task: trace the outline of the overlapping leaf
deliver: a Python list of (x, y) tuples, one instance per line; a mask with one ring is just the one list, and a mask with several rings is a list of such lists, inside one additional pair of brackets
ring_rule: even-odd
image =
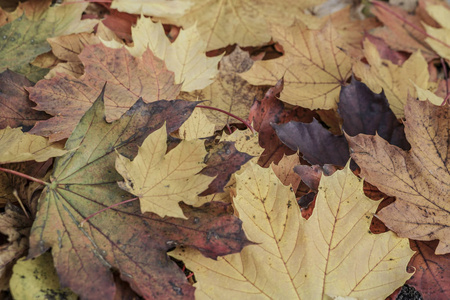
[(234, 199), (234, 204), (243, 224), (244, 229), (249, 238), (258, 244), (248, 246), (239, 253), (220, 258), (216, 261), (205, 259), (197, 252), (191, 249), (179, 249), (173, 254), (177, 259), (182, 259), (193, 272), (198, 280), (196, 294), (197, 299), (208, 299), (252, 298), (267, 299), (279, 298), (288, 299), (319, 299), (340, 297), (378, 299), (386, 297), (412, 275), (406, 272), (406, 266), (413, 253), (409, 248), (408, 240), (396, 237), (392, 232), (375, 235), (368, 230), (371, 218), (378, 203), (365, 197), (362, 188), (362, 182), (350, 171), (349, 166), (329, 177), (322, 177), (318, 198), (314, 214), (308, 221), (302, 219), (293, 193), (289, 187), (282, 185), (272, 170), (250, 164), (244, 172), (236, 176), (237, 184), (237, 195)]
[(406, 136), (411, 146), (411, 150), (407, 152), (389, 144), (378, 136), (371, 136), (359, 135), (348, 139), (352, 152), (352, 157), (359, 165), (366, 180), (377, 187), (386, 194), (397, 197), (397, 201), (380, 211), (377, 215), (388, 227), (400, 236), (426, 241), (440, 239), (439, 245), (436, 250), (436, 254), (444, 254), (450, 252), (449, 214), (450, 206), (448, 199), (450, 192), (450, 136), (449, 122), (450, 110), (449, 106), (435, 106), (427, 101), (423, 102), (409, 98), (405, 111), (406, 122), (405, 127)]
[(351, 73), (351, 66), (350, 59), (343, 50), (342, 47), (346, 48), (345, 42), (333, 27), (331, 23), (327, 23), (321, 30), (310, 30), (302, 21), (297, 21), (290, 27), (272, 25), (271, 30), (274, 39), (282, 45), (285, 52), (283, 57), (272, 60), (256, 62), (250, 71), (240, 75), (252, 84), (257, 85), (267, 84), (274, 85), (280, 78), (284, 78), (285, 86), (280, 97), (284, 102), (312, 109), (327, 109), (336, 108), (341, 85), (344, 85)]
[(112, 299), (115, 291), (111, 267), (118, 270), (122, 279), (129, 282), (131, 287), (145, 298), (191, 299), (194, 291), (187, 281), (183, 273), (166, 255), (166, 251), (178, 243), (196, 246), (207, 256), (214, 257), (241, 250), (247, 241), (241, 229), (240, 221), (227, 213), (227, 206), (216, 203), (196, 209), (183, 206), (184, 213), (188, 219), (161, 218), (153, 214), (141, 215), (138, 202), (113, 208), (103, 212), (80, 226), (82, 220), (101, 209), (134, 197), (117, 186), (122, 179), (115, 169), (116, 152), (131, 158), (137, 153), (137, 148), (147, 136), (166, 122), (168, 131), (172, 131), (179, 127), (195, 107), (195, 103), (180, 101), (159, 101), (148, 104), (139, 101), (118, 120), (110, 124), (105, 121), (103, 99), (101, 95), (84, 116), (66, 143), (66, 148), (70, 153), (56, 160), (50, 183), (43, 192), (39, 202), (39, 209), (31, 231), (29, 257), (35, 257), (51, 248), (55, 264), (62, 286), (67, 286), (84, 299)]
[(106, 82), (105, 100), (106, 110), (106, 117), (108, 121), (117, 119), (132, 106), (140, 96), (146, 103), (162, 99), (169, 100), (173, 99), (179, 94), (180, 86), (174, 84), (174, 74), (165, 68), (164, 62), (155, 57), (149, 50), (140, 58), (135, 58), (125, 49), (110, 49), (100, 44), (86, 46), (79, 56), (85, 67), (85, 74), (79, 78), (75, 78), (69, 75), (61, 74), (48, 80), (41, 80), (33, 88), (29, 88), (30, 94), (30, 99), (38, 104), (36, 109), (43, 110), (54, 116), (50, 120), (38, 123), (31, 133), (49, 136), (51, 140), (59, 140), (69, 136), (82, 116), (88, 109), (102, 89)]

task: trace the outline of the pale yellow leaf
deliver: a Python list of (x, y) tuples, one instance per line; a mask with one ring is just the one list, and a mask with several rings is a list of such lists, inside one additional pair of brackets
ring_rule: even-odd
[(414, 86), (416, 90), (417, 96), (418, 99), (422, 101), (428, 100), (429, 101), (435, 105), (442, 105), (442, 104), (444, 100), (443, 98), (438, 96), (429, 90), (428, 89), (424, 89), (420, 87), (413, 83)]
[(375, 46), (368, 40), (364, 40), (364, 53), (369, 65), (359, 61), (354, 64), (353, 69), (355, 75), (361, 79), (373, 92), (378, 93), (384, 92), (388, 100), (392, 110), (399, 119), (404, 116), (404, 108), (408, 95), (416, 96), (416, 92), (413, 83), (422, 88), (426, 89), (428, 85), (429, 75), (426, 61), (419, 50), (412, 54), (401, 66), (396, 65), (389, 61), (381, 58)]
[(265, 169), (250, 163), (241, 174), (236, 175), (237, 185), (237, 195), (234, 200), (235, 209), (243, 223), (244, 230), (249, 239), (257, 244), (245, 247), (240, 253), (219, 257), (217, 261), (205, 258), (197, 251), (189, 248), (176, 250), (170, 253), (177, 258), (183, 260), (187, 267), (194, 272), (197, 280), (196, 287), (196, 299), (327, 299), (341, 297), (363, 299), (383, 299), (404, 283), (412, 274), (406, 273), (406, 267), (414, 252), (409, 247), (408, 239), (399, 238), (392, 232), (375, 235), (370, 232), (369, 227), (378, 203), (366, 197), (363, 191), (363, 182), (351, 172), (348, 163), (344, 170), (338, 171), (331, 176), (322, 176), (314, 213), (308, 221), (302, 218), (293, 192), (281, 183), (271, 168)]
[(438, 28), (432, 27), (422, 22), (422, 24), (425, 28), (427, 32), (431, 37), (427, 37), (425, 40), (440, 56), (450, 61), (450, 10), (443, 5), (427, 5), (426, 10), (430, 16), (436, 20), (443, 28)]
[(240, 75), (253, 85), (275, 85), (280, 78), (284, 77), (284, 88), (280, 96), (281, 100), (291, 104), (313, 109), (331, 109), (337, 107), (338, 98), (341, 86), (345, 83), (351, 72), (351, 64), (350, 59), (342, 49), (345, 43), (329, 22), (321, 30), (310, 30), (302, 21), (298, 21), (291, 27), (272, 25), (272, 37), (281, 44), (285, 52), (284, 56), (273, 60), (261, 61), (256, 62), (250, 70)]
[(197, 195), (204, 191), (214, 178), (198, 173), (206, 166), (203, 162), (206, 152), (203, 141), (199, 140), (187, 141), (183, 140), (178, 146), (166, 154), (167, 148), (166, 142), (167, 138), (166, 127), (165, 125), (147, 137), (133, 161), (119, 154), (116, 163), (116, 169), (126, 181), (119, 183), (119, 187), (139, 197), (142, 212), (153, 212), (162, 217), (166, 216), (186, 218), (178, 204), (181, 201), (192, 205), (197, 202)]
[(120, 11), (126, 12), (132, 14), (142, 14), (150, 16), (165, 17), (173, 17), (177, 18), (184, 14), (191, 6), (191, 1), (187, 0), (113, 0), (111, 4), (111, 8), (114, 8)]
[(59, 143), (50, 143), (47, 138), (26, 133), (23, 133), (20, 128), (11, 128), (7, 127), (7, 128), (0, 130), (0, 164), (18, 162), (33, 160), (40, 162), (46, 161), (50, 158), (60, 156), (66, 153), (67, 151), (63, 149), (63, 145)]
[(196, 108), (188, 119), (182, 125), (179, 129), (179, 134), (182, 139), (190, 141), (191, 140), (203, 138), (212, 136), (214, 133), (215, 125), (209, 121), (207, 117), (203, 112), (201, 108)]
[[(181, 29), (179, 34), (175, 42), (171, 44), (165, 34), (163, 27), (161, 23), (153, 23), (151, 19), (142, 16), (137, 22), (136, 26), (132, 28), (132, 33), (134, 44), (132, 47), (125, 46), (133, 56), (140, 57), (148, 48), (159, 58), (165, 61), (167, 68), (175, 73), (175, 83), (182, 83), (182, 91), (190, 92), (198, 89), (202, 89), (211, 84), (218, 71), (218, 64), (223, 55), (212, 57), (206, 57), (206, 43), (199, 34), (195, 24), (185, 30)], [(102, 40), (105, 45), (112, 48), (118, 48), (124, 46), (114, 41), (106, 41)]]
[(191, 0), (192, 5), (182, 17), (173, 17), (163, 19), (165, 23), (175, 24), (184, 28), (197, 24), (200, 35), (206, 40), (207, 46), (207, 50), (219, 49), (228, 45), (237, 44), (242, 47), (251, 46), (258, 46), (270, 41), (271, 37), (268, 27), (268, 23), (275, 23), (287, 25), (291, 24), (296, 16), (303, 14), (304, 9), (320, 4), (324, 0), (318, 0), (314, 1), (310, 0), (305, 1), (287, 0), (282, 1), (264, 0)]

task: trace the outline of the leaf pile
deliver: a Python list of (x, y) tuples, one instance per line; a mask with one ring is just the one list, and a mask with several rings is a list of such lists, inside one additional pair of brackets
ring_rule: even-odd
[(93, 299), (404, 299), (407, 293), (416, 293), (425, 299), (450, 299), (450, 239), (450, 131), (449, 52), (450, 9), (442, 2), (430, 0), (399, 4), (375, 1), (346, 6), (347, 1), (146, 1), (114, 0), (109, 3), (31, 0), (13, 6), (0, 1), (0, 216), (1, 247), (0, 288), (2, 296), (28, 299), (36, 296)]

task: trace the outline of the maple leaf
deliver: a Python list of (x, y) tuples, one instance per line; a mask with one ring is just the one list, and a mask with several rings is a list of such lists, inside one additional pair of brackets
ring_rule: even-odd
[(116, 169), (126, 181), (118, 183), (121, 188), (139, 197), (142, 212), (153, 212), (162, 217), (168, 216), (182, 218), (186, 218), (178, 204), (181, 201), (187, 204), (195, 204), (198, 195), (207, 188), (214, 178), (198, 173), (206, 166), (203, 162), (207, 153), (204, 147), (204, 142), (198, 139), (188, 141), (184, 140), (167, 154), (167, 136), (166, 125), (163, 126), (148, 136), (140, 148), (137, 156), (132, 161), (119, 154), (116, 163)]
[(85, 74), (79, 78), (75, 78), (69, 75), (59, 74), (51, 79), (39, 81), (34, 87), (28, 88), (31, 100), (37, 103), (36, 109), (45, 111), (55, 117), (39, 123), (29, 132), (40, 135), (49, 136), (51, 141), (58, 140), (68, 137), (82, 116), (88, 109), (107, 82), (105, 94), (106, 102), (106, 115), (107, 121), (118, 119), (140, 96), (146, 103), (163, 99), (169, 100), (173, 99), (178, 95), (180, 87), (173, 83), (173, 73), (166, 69), (163, 62), (154, 56), (149, 50), (140, 58), (136, 58), (129, 54), (126, 49), (110, 49), (100, 44), (86, 46), (79, 56), (85, 67)]
[(196, 24), (200, 34), (207, 41), (207, 50), (222, 48), (228, 45), (237, 44), (242, 47), (251, 46), (259, 46), (270, 41), (271, 37), (268, 28), (268, 23), (291, 24), (296, 16), (303, 13), (304, 9), (317, 5), (325, 1), (302, 1), (300, 2), (293, 0), (278, 2), (274, 2), (270, 0), (236, 0), (218, 1), (210, 0), (206, 1), (202, 0), (192, 0), (192, 5), (183, 16), (179, 17), (162, 18), (163, 22), (177, 25), (184, 28), (188, 28)]
[(319, 30), (311, 30), (302, 21), (297, 21), (290, 27), (272, 25), (271, 30), (274, 40), (282, 45), (285, 52), (283, 57), (272, 60), (256, 62), (250, 70), (240, 75), (253, 85), (275, 84), (280, 78), (284, 78), (285, 86), (280, 96), (281, 100), (291, 104), (313, 109), (329, 109), (336, 108), (340, 87), (344, 85), (351, 73), (351, 64), (350, 59), (342, 49), (346, 45), (330, 22)]
[(450, 154), (449, 139), (449, 124), (450, 108), (446, 106), (435, 106), (426, 101), (422, 102), (409, 97), (405, 110), (405, 130), (406, 136), (411, 146), (411, 150), (407, 152), (389, 144), (378, 136), (371, 136), (359, 135), (355, 137), (347, 137), (352, 151), (351, 155), (361, 168), (363, 176), (385, 194), (397, 197), (396, 202), (381, 210), (377, 215), (388, 227), (400, 236), (425, 241), (439, 239), (440, 243), (436, 250), (436, 254), (444, 254), (450, 252), (448, 217), (449, 205), (448, 201), (450, 176), (449, 168), (450, 163), (447, 158)]
[(64, 150), (62, 144), (50, 143), (46, 138), (22, 132), (20, 128), (10, 128), (9, 127), (0, 130), (0, 164), (26, 161), (33, 160), (40, 162), (48, 160), (49, 158), (63, 155), (68, 151)]
[(49, 116), (45, 113), (32, 109), (33, 102), (28, 99), (28, 93), (25, 89), (25, 87), (29, 87), (33, 85), (29, 80), (22, 75), (13, 72), (9, 70), (0, 73), (0, 91), (1, 89), (0, 98), (0, 129), (4, 129), (8, 126), (13, 128), (18, 127), (22, 127), (22, 130), (27, 131), (39, 120), (46, 120)]
[(322, 177), (315, 210), (311, 218), (307, 221), (301, 218), (294, 194), (291, 190), (280, 182), (271, 168), (264, 169), (251, 163), (241, 174), (236, 175), (237, 185), (237, 196), (233, 199), (236, 210), (243, 222), (243, 228), (250, 240), (257, 244), (245, 247), (240, 253), (221, 257), (216, 261), (205, 259), (193, 249), (179, 249), (171, 254), (178, 259), (182, 259), (188, 268), (194, 272), (197, 280), (196, 287), (196, 298), (223, 299), (257, 297), (264, 299), (280, 298), (287, 299), (321, 299), (329, 297), (368, 298), (373, 299), (386, 297), (412, 275), (406, 272), (406, 266), (413, 253), (409, 248), (408, 240), (396, 237), (391, 231), (377, 236), (368, 231), (370, 220), (378, 203), (364, 196), (361, 180), (351, 173), (348, 163), (345, 169), (327, 177)]
[[(200, 100), (208, 100), (208, 105), (225, 111), (244, 119), (247, 117), (247, 112), (253, 103), (255, 98), (261, 98), (263, 94), (263, 90), (261, 87), (253, 86), (249, 84), (238, 75), (249, 70), (253, 64), (253, 61), (248, 53), (237, 47), (230, 55), (224, 56), (220, 62), (219, 72), (213, 83), (202, 90), (189, 93), (181, 93), (180, 98), (193, 101)], [(225, 125), (235, 121), (230, 116), (218, 111), (208, 110), (206, 113), (211, 121), (221, 128)]]
[(369, 40), (364, 40), (364, 53), (369, 65), (359, 61), (352, 66), (356, 76), (360, 78), (370, 89), (376, 93), (384, 92), (388, 100), (392, 110), (398, 118), (403, 117), (404, 106), (408, 95), (416, 95), (413, 83), (422, 88), (428, 88), (429, 75), (426, 62), (420, 51), (414, 52), (409, 59), (400, 66), (393, 64), (390, 60), (381, 59), (375, 46)]
[[(89, 3), (78, 3), (74, 4), (56, 5), (47, 9), (43, 12), (35, 15), (31, 12), (27, 12), (11, 22), (0, 27), (0, 39), (4, 40), (0, 48), (0, 56), (2, 59), (0, 62), (0, 72), (9, 69), (21, 73), (26, 72), (30, 67), (29, 63), (33, 61), (35, 57), (50, 50), (50, 47), (46, 39), (50, 37), (86, 31), (91, 31), (98, 21), (96, 20), (86, 20), (80, 21), (81, 15)], [(41, 6), (48, 7), (50, 1), (40, 1)], [(43, 8), (38, 6), (38, 10)], [(39, 1), (32, 1), (36, 3)]]
[(207, 117), (200, 108), (196, 108), (186, 122), (183, 123), (179, 130), (179, 135), (185, 140), (191, 140), (203, 138), (210, 137), (214, 135), (214, 131), (215, 125), (209, 121)]
[[(165, 34), (164, 29), (161, 23), (153, 23), (150, 18), (141, 17), (137, 22), (136, 26), (132, 28), (132, 34), (134, 42), (132, 47), (125, 46), (133, 56), (140, 57), (148, 48), (153, 52), (155, 56), (164, 61), (168, 69), (175, 73), (175, 82), (182, 85), (182, 91), (188, 92), (199, 89), (202, 89), (211, 84), (218, 71), (217, 66), (223, 55), (219, 55), (215, 57), (206, 57), (206, 43), (202, 38), (195, 26), (193, 26), (185, 30), (181, 29), (175, 42), (171, 43)], [(114, 41), (102, 41), (107, 47), (118, 48), (123, 46), (122, 44)]]
[(165, 299), (192, 298), (193, 290), (182, 271), (166, 256), (166, 251), (177, 244), (193, 245), (211, 258), (241, 250), (248, 242), (244, 235), (238, 219), (230, 215), (225, 204), (214, 203), (198, 208), (183, 206), (183, 211), (188, 219), (161, 218), (153, 214), (141, 215), (138, 201), (107, 210), (89, 220), (81, 228), (80, 221), (103, 208), (133, 197), (116, 184), (123, 179), (115, 170), (116, 151), (125, 156), (132, 158), (145, 138), (166, 122), (167, 130), (172, 131), (179, 127), (195, 107), (195, 103), (180, 101), (159, 101), (147, 104), (139, 101), (118, 120), (110, 124), (105, 121), (103, 94), (86, 113), (66, 143), (66, 149), (71, 152), (55, 160), (51, 181), (44, 190), (39, 201), (39, 207), (31, 232), (29, 258), (36, 257), (51, 248), (55, 266), (63, 287), (68, 287), (85, 299), (112, 299), (115, 291), (111, 268), (119, 271), (122, 279), (130, 283), (131, 287), (145, 298), (160, 298), (163, 294)]

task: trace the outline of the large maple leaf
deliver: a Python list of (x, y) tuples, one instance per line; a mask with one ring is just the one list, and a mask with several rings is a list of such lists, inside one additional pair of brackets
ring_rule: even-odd
[[(37, 56), (50, 50), (50, 46), (45, 39), (56, 36), (85, 31), (91, 31), (98, 21), (96, 20), (80, 20), (82, 13), (88, 4), (82, 3), (59, 5), (48, 8), (50, 1), (32, 1), (35, 5), (37, 10), (42, 10), (44, 6), (45, 12), (35, 13), (31, 11), (32, 6), (28, 6), (25, 13), (11, 22), (0, 27), (0, 37), (2, 41), (0, 48), (0, 72), (9, 69), (24, 74), (29, 72), (30, 67), (29, 63), (33, 61)], [(36, 80), (43, 74), (39, 74), (39, 76), (30, 78)]]
[(188, 244), (201, 249), (204, 254), (212, 258), (240, 250), (248, 242), (243, 233), (240, 220), (227, 213), (227, 206), (219, 203), (213, 203), (201, 208), (182, 207), (188, 220), (159, 217), (153, 214), (141, 214), (138, 201), (104, 211), (80, 227), (80, 222), (90, 215), (104, 208), (133, 196), (118, 187), (117, 182), (123, 180), (115, 170), (116, 151), (125, 156), (132, 158), (147, 135), (159, 128), (166, 121), (168, 132), (177, 129), (191, 112), (197, 103), (178, 101), (159, 101), (148, 104), (139, 101), (117, 121), (109, 124), (105, 120), (103, 98), (102, 94), (83, 117), (66, 144), (66, 149), (72, 151), (56, 160), (50, 182), (44, 190), (39, 201), (39, 207), (31, 232), (29, 257), (36, 257), (51, 248), (56, 268), (63, 286), (67, 286), (85, 299), (112, 299), (115, 292), (112, 270), (119, 270), (122, 279), (130, 283), (132, 288), (146, 298), (187, 299), (192, 298), (193, 288), (187, 281), (184, 274), (166, 255), (166, 251), (177, 244)]
[(359, 165), (366, 180), (386, 194), (397, 197), (397, 201), (381, 210), (377, 215), (388, 227), (402, 237), (427, 241), (439, 238), (440, 242), (436, 250), (436, 254), (450, 253), (450, 233), (449, 218), (450, 204), (449, 200), (450, 190), (450, 130), (449, 124), (450, 106), (435, 106), (427, 101), (422, 102), (409, 97), (405, 110), (405, 134), (411, 146), (411, 151), (404, 151), (389, 144), (378, 136), (371, 136), (359, 135), (355, 137), (347, 137), (353, 153), (351, 155)]
[(164, 22), (178, 25), (184, 28), (188, 28), (196, 24), (199, 30), (200, 34), (207, 41), (207, 50), (222, 48), (228, 45), (237, 44), (242, 47), (251, 46), (259, 46), (270, 41), (271, 36), (268, 27), (268, 23), (287, 24), (291, 24), (295, 17), (303, 13), (304, 9), (320, 4), (322, 1), (302, 1), (288, 0), (279, 2), (275, 2), (271, 0), (232, 0), (220, 1), (210, 0), (206, 1), (202, 0), (192, 0), (192, 5), (185, 13), (182, 17), (168, 18), (164, 18)]
[(46, 136), (50, 136), (50, 140), (58, 140), (68, 137), (73, 130), (83, 114), (87, 111), (107, 81), (105, 93), (106, 117), (108, 121), (117, 119), (134, 104), (140, 96), (146, 103), (163, 99), (168, 100), (175, 99), (179, 92), (180, 86), (174, 84), (174, 74), (165, 68), (164, 62), (155, 57), (149, 49), (141, 58), (135, 58), (125, 49), (110, 49), (100, 44), (86, 46), (79, 56), (85, 67), (85, 74), (79, 78), (64, 74), (59, 74), (51, 79), (39, 81), (34, 87), (29, 88), (31, 100), (37, 103), (36, 109), (45, 111), (55, 117), (43, 122), (39, 122), (31, 132), (32, 133)]
[(243, 173), (236, 175), (237, 187), (237, 196), (233, 199), (236, 210), (243, 222), (244, 229), (249, 238), (257, 244), (245, 247), (240, 253), (221, 257), (216, 261), (205, 259), (197, 251), (190, 249), (178, 249), (173, 255), (186, 263), (187, 267), (194, 271), (197, 281), (196, 298), (201, 299), (244, 299), (248, 298), (263, 299), (325, 299), (342, 297), (368, 299), (383, 299), (401, 285), (413, 274), (406, 273), (406, 266), (414, 252), (409, 249), (409, 240), (400, 238), (391, 232), (375, 235), (369, 231), (370, 221), (378, 203), (366, 197), (363, 192), (363, 182), (352, 173), (348, 164), (343, 171), (338, 171), (329, 177), (323, 176), (321, 180), (314, 213), (308, 221), (302, 218), (291, 188), (282, 184), (270, 167), (265, 169), (250, 163)]
[(346, 46), (344, 41), (330, 23), (326, 23), (321, 29), (311, 30), (301, 21), (297, 20), (291, 27), (272, 25), (271, 30), (274, 40), (281, 44), (285, 52), (284, 56), (273, 60), (261, 61), (256, 62), (250, 70), (240, 75), (252, 84), (257, 85), (275, 84), (280, 78), (284, 78), (285, 86), (280, 96), (281, 100), (291, 104), (313, 109), (327, 109), (336, 108), (340, 89), (345, 83), (351, 73), (351, 60), (343, 50)]

